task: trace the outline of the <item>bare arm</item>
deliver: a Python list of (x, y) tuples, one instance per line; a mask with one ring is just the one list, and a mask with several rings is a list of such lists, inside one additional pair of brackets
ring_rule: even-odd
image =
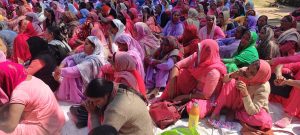
[(7, 105), (1, 106), (0, 117), (0, 130), (5, 131), (3, 132), (9, 133), (13, 132), (19, 123), (22, 114), (25, 107), (25, 105), (21, 104), (9, 104)]

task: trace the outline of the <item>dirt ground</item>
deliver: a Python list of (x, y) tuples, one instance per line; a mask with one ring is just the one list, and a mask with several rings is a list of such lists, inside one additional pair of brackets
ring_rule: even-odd
[[(279, 9), (278, 7), (270, 7), (270, 2), (274, 2), (276, 0), (253, 0), (255, 5), (255, 9), (258, 13), (258, 15), (267, 15), (269, 18), (269, 23), (276, 26), (280, 24), (280, 20), (283, 16), (288, 15), (288, 14), (296, 9), (295, 7), (291, 7), (282, 5), (279, 5)], [(300, 27), (300, 23), (298, 23), (298, 30)]]

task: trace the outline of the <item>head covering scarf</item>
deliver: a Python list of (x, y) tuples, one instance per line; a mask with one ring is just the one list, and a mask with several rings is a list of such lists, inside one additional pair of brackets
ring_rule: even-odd
[(186, 20), (188, 24), (194, 24), (197, 28), (198, 30), (200, 26), (200, 23), (198, 17), (199, 14), (197, 10), (193, 8), (190, 8), (188, 12), (188, 19)]
[(261, 28), (263, 29), (260, 29), (265, 31), (265, 36), (268, 36), (264, 39), (260, 39), (257, 46), (257, 50), (259, 54), (259, 58), (262, 59), (266, 60), (268, 59), (272, 59), (272, 58), (280, 56), (278, 45), (273, 42), (272, 41), (273, 37), (274, 39), (274, 33), (273, 29), (269, 27), (267, 25), (263, 27)]
[(198, 79), (200, 76), (204, 76), (210, 71), (213, 69), (217, 69), (222, 75), (226, 74), (226, 68), (222, 61), (221, 60), (219, 53), (219, 49), (218, 45), (216, 41), (211, 39), (206, 39), (202, 41), (201, 41), (199, 46), (198, 44), (199, 49), (197, 53), (197, 58), (195, 62), (195, 67), (197, 68), (192, 68), (188, 70), (192, 73), (192, 76)]
[(118, 80), (123, 79), (128, 83), (129, 87), (130, 87), (138, 91), (145, 97), (146, 97), (146, 90), (143, 78), (137, 70), (135, 63), (135, 60), (126, 52), (116, 52), (114, 56), (114, 67), (116, 71), (114, 75), (115, 77), (115, 81), (118, 82)]
[(295, 41), (299, 46), (300, 39), (300, 35), (297, 30), (298, 29), (292, 28), (284, 32), (278, 37), (277, 42), (280, 44), (282, 44), (286, 41)]
[(100, 41), (97, 37), (93, 36), (88, 36), (87, 39), (92, 43), (95, 45), (94, 52), (90, 55), (88, 55), (83, 52), (72, 56), (75, 63), (76, 63), (81, 75), (83, 82), (85, 86), (93, 79), (98, 75), (98, 68), (103, 65), (107, 64), (107, 56), (105, 56), (104, 52), (104, 48)]
[(68, 3), (68, 10), (75, 15), (78, 14), (78, 11), (72, 3)]
[(121, 35), (117, 37), (116, 42), (126, 44), (128, 45), (128, 51), (132, 51), (131, 50), (135, 51), (139, 53), (139, 57), (142, 59), (144, 59), (145, 56), (143, 52), (144, 52), (139, 43), (133, 38), (129, 35), (125, 34), (121, 34)]
[(118, 28), (118, 32), (116, 34), (114, 38), (115, 39), (121, 34), (125, 32), (125, 28), (126, 28), (124, 24), (119, 20), (118, 19), (114, 19), (113, 22), (116, 26)]
[(144, 51), (143, 50), (138, 42), (129, 35), (125, 34), (122, 34), (118, 36), (116, 40), (117, 43), (127, 44), (128, 48), (128, 54), (132, 56), (136, 61), (137, 70), (139, 71), (143, 78), (145, 76), (143, 64), (143, 60), (145, 57)]
[(35, 36), (37, 35), (33, 27), (31, 22), (29, 22), (25, 31), (24, 32), (17, 35), (14, 41), (13, 54), (13, 60), (14, 62), (18, 62), (18, 58), (25, 62), (31, 58), (30, 50), (29, 49), (26, 41), (27, 41), (29, 37)]
[(52, 4), (55, 4), (57, 7), (56, 11), (54, 8), (53, 10), (55, 10), (55, 12), (59, 12), (63, 13), (64, 11), (64, 10), (61, 4), (57, 1), (52, 1)]
[(266, 83), (270, 79), (272, 71), (271, 72), (271, 68), (270, 66), (267, 62), (263, 60), (259, 60), (259, 68), (255, 76), (249, 80), (249, 79), (242, 77), (240, 77), (238, 78), (247, 84), (250, 85), (258, 85)]
[(247, 19), (248, 25), (247, 23), (248, 30), (255, 32), (256, 32), (256, 30), (257, 18), (254, 16), (248, 16)]
[(0, 50), (0, 63), (3, 62), (7, 61), (6, 60), (6, 56), (3, 51)]
[(265, 26), (261, 29), (264, 30), (265, 30), (265, 35), (267, 35), (266, 39), (262, 39), (264, 40), (260, 39), (259, 42), (259, 44), (257, 46), (263, 45), (261, 46), (267, 46), (268, 43), (269, 45), (269, 41), (271, 41), (274, 37), (274, 32), (270, 27), (266, 26)]
[[(254, 32), (251, 31), (250, 34), (250, 39), (249, 44), (245, 47), (241, 48), (243, 47), (240, 45), (237, 50), (237, 51), (233, 56), (234, 59), (238, 60), (240, 64), (239, 67), (243, 66), (247, 66), (254, 62), (255, 61), (259, 58), (257, 50), (255, 46), (256, 46), (256, 42), (258, 38), (258, 35)], [(234, 70), (232, 70), (232, 71), (237, 69), (237, 67), (233, 67), (235, 68), (229, 68)], [(230, 70), (228, 68), (226, 69)], [(236, 64), (235, 66), (237, 66)]]
[[(300, 35), (296, 29), (294, 28), (292, 28), (284, 32), (278, 37), (277, 42), (279, 45), (280, 50), (281, 54), (282, 55), (284, 56), (288, 54), (294, 54), (297, 50), (295, 49), (300, 48)], [(296, 47), (295, 45), (296, 42)]]
[(283, 18), (286, 18), (289, 23), (290, 21), (291, 25), (292, 23), (291, 28), (295, 28), (296, 30), (297, 26), (297, 20), (295, 19), (296, 18), (290, 15), (286, 15), (288, 16), (284, 16)]
[(34, 29), (37, 33), (37, 34), (41, 34), (43, 32), (40, 25), (41, 22), (40, 22), (36, 13), (32, 12), (28, 12), (27, 14), (26, 12), (26, 16), (30, 17), (34, 20), (32, 20), (32, 25)]
[(180, 18), (177, 22), (173, 22), (173, 15), (176, 13), (180, 13), (180, 11), (178, 10), (172, 10), (172, 13), (171, 18), (166, 25), (163, 30), (163, 35), (166, 36), (173, 36), (178, 37), (182, 35), (183, 31), (183, 26), (181, 25), (183, 25), (181, 21), (180, 22)]
[(227, 11), (223, 11), (219, 13), (219, 15), (222, 14), (224, 19), (224, 23), (222, 27), (221, 25), (221, 27), (224, 32), (227, 31), (227, 27), (230, 22), (231, 24), (230, 17), (230, 12), (226, 10)]
[(82, 9), (81, 8), (80, 13), (82, 16), (83, 17), (79, 19), (79, 23), (82, 24), (84, 24), (89, 14), (89, 11), (86, 9)]
[[(177, 40), (174, 36), (165, 36), (167, 37), (163, 37), (162, 41), (161, 46), (155, 53), (153, 56), (155, 59), (163, 60), (167, 60), (169, 57), (173, 56), (177, 57), (178, 60), (181, 60), (183, 58), (183, 54), (182, 53), (179, 49), (180, 49), (180, 45)], [(167, 52), (166, 52), (163, 50), (162, 50), (164, 46), (168, 46), (169, 47), (171, 51)]]
[(244, 11), (247, 12), (246, 6), (249, 5), (250, 7), (250, 9), (254, 10), (254, 4), (252, 0), (250, 0), (245, 4), (244, 9)]
[(89, 12), (88, 16), (92, 19), (92, 22), (99, 22), (99, 18), (97, 14), (94, 12)]
[(26, 79), (27, 75), (25, 68), (22, 65), (15, 63), (7, 61), (5, 62), (1, 62), (0, 65), (0, 88), (2, 89), (9, 99), (10, 99), (13, 91), (18, 85)]
[(208, 39), (213, 39), (215, 34), (215, 30), (217, 26), (216, 22), (216, 18), (215, 15), (209, 15), (209, 16), (214, 18), (214, 21), (212, 26), (211, 31), (208, 35), (207, 32), (208, 28), (207, 24), (205, 27), (201, 28), (200, 32), (199, 30), (199, 35), (201, 40)]
[[(146, 24), (142, 22), (138, 22), (134, 24), (134, 28), (135, 28), (137, 33), (137, 37), (135, 38), (140, 44), (140, 45), (146, 49), (146, 45), (150, 50), (150, 48), (155, 50), (159, 48), (160, 47), (160, 43), (159, 39), (156, 38), (152, 33), (150, 29), (147, 24)], [(147, 52), (147, 50), (144, 51)]]
[(135, 18), (132, 18), (133, 21), (138, 20), (138, 14), (139, 14), (137, 9), (135, 8), (130, 8), (129, 11), (133, 16)]
[(25, 6), (19, 6), (17, 7), (21, 15), (21, 16), (26, 14), (27, 12), (27, 10)]
[(125, 4), (124, 3), (120, 3), (120, 11), (125, 10), (127, 10), (127, 8)]

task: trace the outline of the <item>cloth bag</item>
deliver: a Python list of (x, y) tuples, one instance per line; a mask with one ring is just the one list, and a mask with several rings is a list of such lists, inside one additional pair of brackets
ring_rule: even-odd
[(176, 123), (181, 116), (180, 115), (177, 108), (176, 109), (175, 103), (173, 103), (166, 101), (161, 102), (155, 103), (150, 106), (150, 108), (149, 112), (151, 117), (154, 122), (160, 129), (164, 129), (168, 127), (168, 126)]

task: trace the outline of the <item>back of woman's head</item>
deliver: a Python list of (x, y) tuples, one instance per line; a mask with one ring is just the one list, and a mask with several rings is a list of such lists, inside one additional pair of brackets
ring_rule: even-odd
[(54, 21), (55, 21), (55, 16), (54, 11), (50, 8), (46, 8), (45, 11), (49, 13), (50, 13), (51, 17), (51, 20)]
[(104, 125), (97, 127), (91, 130), (88, 135), (118, 135), (118, 131), (112, 126), (108, 125)]
[(86, 8), (86, 3), (84, 2), (80, 2), (79, 6), (79, 10), (82, 9)]
[(109, 94), (113, 91), (113, 87), (114, 85), (112, 81), (110, 81), (103, 79), (97, 78), (93, 80), (87, 85), (87, 87), (85, 93), (85, 94), (87, 97), (96, 98), (104, 97), (105, 95)]
[(30, 37), (27, 41), (27, 43), (29, 47), (30, 52), (32, 56), (32, 58), (36, 57), (39, 53), (43, 53), (48, 51), (48, 45), (47, 41), (46, 41), (43, 39), (39, 37), (35, 36), (34, 37)]
[(51, 26), (47, 28), (47, 31), (52, 34), (54, 39), (57, 40), (62, 41), (63, 39), (60, 27), (56, 26)]

